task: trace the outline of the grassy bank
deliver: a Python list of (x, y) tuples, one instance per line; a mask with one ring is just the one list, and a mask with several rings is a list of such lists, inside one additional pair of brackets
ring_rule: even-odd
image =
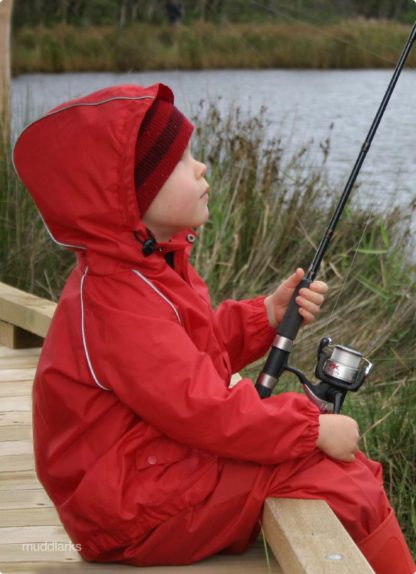
[[(369, 214), (352, 203), (341, 220), (328, 255), (322, 265), (320, 276), (330, 284), (330, 294), (318, 321), (301, 332), (292, 359), (293, 364), (303, 369), (312, 379), (317, 345), (322, 336), (330, 335), (336, 343), (354, 345), (375, 363), (375, 371), (359, 394), (348, 396), (344, 411), (359, 419), (363, 436), (362, 448), (370, 455), (383, 463), (387, 489), (411, 545), (416, 554), (416, 432), (414, 422), (416, 418), (416, 266), (410, 254), (410, 211), (391, 208), (382, 214)], [(201, 231), (193, 252), (194, 263), (209, 284), (215, 303), (226, 297), (245, 297), (269, 291), (298, 265), (308, 266), (340, 192), (329, 189), (325, 177), (325, 164), (331, 149), (327, 141), (322, 143), (322, 162), (318, 165), (311, 164), (308, 146), (289, 157), (283, 142), (277, 139), (266, 142), (265, 131), (266, 111), (252, 118), (243, 118), (238, 110), (224, 118), (213, 107), (201, 111), (205, 116), (195, 135), (195, 154), (209, 163), (211, 188), (210, 220)], [(27, 194), (16, 179), (7, 160), (1, 163), (0, 197), (2, 208), (0, 255), (2, 263), (0, 280), (56, 300), (73, 263), (73, 256), (51, 243)], [(279, 390), (300, 388), (287, 378), (279, 385)], [(246, 372), (255, 378), (260, 368), (260, 363), (249, 368)]]
[[(416, 431), (414, 423), (416, 415), (416, 358), (415, 351), (416, 329), (416, 268), (411, 248), (413, 240), (409, 230), (411, 210), (392, 209), (383, 213), (368, 213), (352, 204), (343, 215), (319, 275), (330, 284), (330, 293), (319, 320), (304, 330), (298, 338), (292, 361), (313, 379), (317, 345), (321, 337), (330, 335), (336, 343), (351, 345), (360, 350), (375, 364), (375, 371), (358, 394), (348, 396), (343, 413), (352, 415), (359, 421), (363, 435), (362, 447), (367, 454), (383, 463), (387, 489), (414, 552), (416, 552)], [(272, 290), (278, 279), (288, 275), (297, 265), (308, 266), (330, 217), (340, 192), (329, 189), (325, 177), (325, 163), (330, 153), (329, 142), (322, 142), (322, 164), (312, 165), (306, 147), (290, 158), (285, 155), (283, 142), (276, 140), (265, 143), (263, 116), (243, 121), (237, 114), (221, 123), (215, 108), (211, 108), (204, 128), (197, 131), (197, 143), (203, 157), (211, 163), (214, 180), (210, 221), (201, 232), (195, 251), (195, 262), (209, 284), (216, 301), (229, 297), (242, 297)], [(279, 385), (279, 390), (300, 390), (300, 384), (287, 377)], [(265, 359), (245, 370), (246, 374), (255, 380)]]
[[(316, 27), (305, 23), (282, 24), (252, 23), (217, 24), (206, 22), (195, 22), (186, 26), (155, 25), (138, 22), (127, 27), (121, 32), (115, 26), (87, 27), (83, 28), (64, 25), (57, 25), (53, 27), (20, 28), (14, 33), (12, 70), (14, 74), (37, 72), (104, 71), (129, 71), (177, 69), (240, 68), (362, 68), (393, 67), (410, 29), (408, 25), (391, 21), (369, 20), (349, 20), (344, 22)], [(416, 56), (411, 56), (409, 65), (416, 65)]]

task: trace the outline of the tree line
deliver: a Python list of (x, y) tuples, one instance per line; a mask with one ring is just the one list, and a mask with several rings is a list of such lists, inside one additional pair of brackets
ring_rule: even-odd
[(204, 20), (221, 22), (291, 20), (313, 20), (323, 22), (329, 20), (359, 17), (404, 20), (413, 20), (415, 15), (414, 4), (408, 0), (293, 0), (289, 3), (282, 0), (128, 0), (15, 0), (13, 23), (15, 27), (43, 25), (47, 26), (61, 23), (79, 26), (94, 25), (109, 25), (117, 23), (120, 27), (138, 21), (157, 23), (167, 22), (176, 23), (182, 22), (189, 23), (195, 20)]

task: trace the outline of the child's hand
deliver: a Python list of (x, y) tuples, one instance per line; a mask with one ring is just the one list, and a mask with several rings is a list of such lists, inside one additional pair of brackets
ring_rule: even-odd
[(336, 459), (347, 462), (351, 462), (355, 460), (355, 454), (358, 450), (359, 434), (359, 428), (357, 422), (353, 419), (347, 416), (336, 414), (323, 414), (319, 416), (319, 434), (316, 446), (330, 457)]
[[(299, 282), (302, 280), (305, 274), (302, 268), (298, 268), (295, 273), (281, 283), (273, 294), (265, 298), (265, 302), (266, 310), (270, 325), (275, 329), (282, 319), (294, 291)], [(307, 288), (302, 288), (300, 291), (296, 301), (299, 306), (299, 313), (303, 318), (305, 323), (310, 323), (314, 321), (324, 300), (324, 296), (328, 289), (327, 284), (321, 281), (315, 281)]]

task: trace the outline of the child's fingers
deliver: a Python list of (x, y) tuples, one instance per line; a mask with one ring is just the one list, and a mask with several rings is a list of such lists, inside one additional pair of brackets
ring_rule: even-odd
[(320, 309), (320, 305), (299, 296), (299, 297), (296, 298), (296, 302), (300, 307), (300, 309), (305, 311), (312, 315), (313, 317), (318, 314)]
[(325, 298), (324, 295), (319, 292), (315, 292), (309, 289), (304, 288), (299, 291), (299, 296), (305, 299), (318, 305), (320, 305), (324, 302)]
[(301, 268), (297, 268), (297, 270), (283, 282), (284, 286), (287, 288), (292, 290), (295, 289), (298, 284), (303, 278), (305, 274), (304, 270)]
[(328, 289), (328, 285), (325, 282), (321, 281), (313, 281), (309, 287), (310, 290), (319, 293), (323, 294), (327, 293)]
[(314, 314), (302, 307), (299, 308), (299, 313), (304, 320), (305, 324), (309, 324), (315, 321), (316, 317), (316, 315)]
[(315, 281), (309, 286), (309, 290), (315, 293), (317, 293), (325, 295), (328, 291), (328, 286), (325, 282), (321, 281)]

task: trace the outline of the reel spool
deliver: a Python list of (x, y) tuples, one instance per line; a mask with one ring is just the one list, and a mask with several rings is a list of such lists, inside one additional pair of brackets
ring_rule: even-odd
[(351, 348), (339, 345), (335, 345), (334, 349), (330, 358), (325, 363), (323, 371), (327, 376), (337, 380), (341, 380), (353, 385), (359, 373), (359, 366), (362, 358), (362, 354)]
[(322, 413), (339, 413), (346, 395), (348, 391), (356, 392), (362, 385), (372, 370), (373, 364), (369, 361), (358, 351), (350, 347), (339, 345), (332, 345), (332, 341), (328, 336), (320, 341), (317, 356), (318, 361), (314, 375), (320, 380), (316, 383), (311, 383), (302, 372), (295, 368), (287, 365), (286, 370), (295, 374), (304, 386), (305, 393), (312, 402), (317, 405)]

